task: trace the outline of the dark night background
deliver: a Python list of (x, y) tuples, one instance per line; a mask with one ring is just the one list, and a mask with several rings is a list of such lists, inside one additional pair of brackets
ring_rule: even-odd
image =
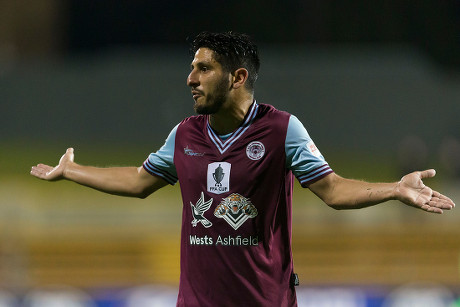
[[(331, 167), (341, 176), (372, 181), (395, 181), (408, 171), (435, 167), (439, 174), (426, 182), (460, 204), (460, 0), (288, 1), (80, 0), (0, 0), (0, 306), (16, 307), (20, 304), (1, 305), (6, 298), (26, 302), (38, 288), (42, 306), (78, 306), (63, 302), (59, 293), (66, 289), (95, 302), (81, 305), (85, 307), (139, 307), (143, 298), (155, 306), (174, 305), (177, 294), (181, 200), (178, 186), (165, 188), (143, 201), (103, 194), (68, 182), (48, 183), (29, 176), (30, 167), (40, 162), (55, 165), (67, 147), (75, 147), (77, 163), (100, 166), (141, 165), (149, 153), (158, 149), (172, 128), (185, 117), (193, 114), (193, 100), (186, 82), (191, 59), (186, 41), (201, 31), (233, 31), (248, 33), (260, 47), (261, 68), (255, 91), (256, 100), (295, 114), (305, 126)], [(422, 300), (423, 306), (460, 306), (459, 250), (460, 246), (459, 208), (438, 217), (404, 206), (395, 201), (363, 210), (335, 211), (327, 207), (307, 189), (301, 189), (296, 182), (293, 201), (293, 249), (296, 271), (302, 277), (298, 290), (299, 306), (352, 306), (361, 307), (422, 306), (420, 302), (411, 304), (406, 300), (392, 306), (392, 301), (400, 295)], [(54, 304), (48, 298), (62, 300)], [(436, 305), (441, 300), (447, 304)]]

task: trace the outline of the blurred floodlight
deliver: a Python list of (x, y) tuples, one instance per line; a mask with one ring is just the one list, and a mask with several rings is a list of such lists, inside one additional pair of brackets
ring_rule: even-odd
[(64, 287), (59, 286), (57, 287), (47, 287), (47, 288), (31, 290), (25, 297), (23, 307), (96, 307), (96, 305), (90, 297), (84, 292), (74, 288)]
[(384, 302), (383, 307), (451, 307), (454, 300), (454, 296), (450, 290), (439, 285), (429, 284), (408, 284), (397, 289), (391, 293)]
[(16, 304), (17, 302), (15, 296), (8, 292), (4, 290), (0, 290), (0, 307), (12, 307), (17, 306)]
[(177, 289), (164, 286), (147, 285), (129, 290), (126, 294), (126, 303), (125, 307), (172, 307), (176, 306), (177, 296)]
[(298, 306), (301, 307), (366, 307), (366, 299), (364, 293), (357, 289), (328, 288), (326, 289), (316, 289), (304, 288), (306, 289), (299, 288), (297, 291)]

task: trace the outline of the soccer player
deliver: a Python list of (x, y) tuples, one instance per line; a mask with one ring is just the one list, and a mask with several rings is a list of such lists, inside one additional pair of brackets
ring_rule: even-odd
[(422, 179), (435, 176), (434, 169), (410, 173), (395, 183), (371, 183), (343, 178), (333, 172), (301, 123), (296, 117), (255, 100), (254, 87), (260, 66), (257, 48), (246, 35), (231, 32), (223, 33), (202, 32), (190, 44), (193, 57), (187, 82), (195, 102), (194, 108), (198, 115), (187, 118), (173, 128), (165, 143), (158, 151), (151, 153), (140, 167), (100, 168), (80, 165), (74, 162), (74, 149), (68, 148), (56, 167), (40, 164), (31, 168), (31, 174), (39, 178), (52, 181), (66, 179), (107, 193), (144, 198), (168, 184), (180, 182), (183, 204), (181, 239), (180, 282), (177, 306), (297, 306), (295, 288), (297, 277), (294, 272), (291, 248), (291, 204), (294, 175), (304, 188), (308, 188), (328, 205), (336, 209), (352, 209), (366, 207), (394, 199), (429, 212), (440, 213), (455, 206), (452, 200), (424, 185)]

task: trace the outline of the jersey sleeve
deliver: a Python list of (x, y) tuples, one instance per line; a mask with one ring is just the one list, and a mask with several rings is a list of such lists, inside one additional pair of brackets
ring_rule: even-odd
[(174, 158), (175, 138), (178, 125), (172, 129), (163, 146), (156, 152), (150, 154), (143, 164), (143, 168), (152, 175), (157, 176), (163, 179), (170, 184), (173, 185), (178, 181), (176, 169), (174, 163)]
[(303, 187), (307, 187), (311, 184), (333, 172), (318, 149), (311, 138), (303, 125), (295, 116), (291, 115), (289, 122), (286, 136), (285, 147), (287, 168), (291, 170), (297, 179)]

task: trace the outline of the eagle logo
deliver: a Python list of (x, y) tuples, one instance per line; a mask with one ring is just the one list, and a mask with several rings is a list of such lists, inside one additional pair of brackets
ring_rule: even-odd
[(194, 205), (190, 202), (192, 214), (194, 218), (191, 223), (195, 228), (199, 222), (200, 223), (206, 228), (212, 227), (212, 223), (203, 216), (204, 213), (209, 209), (212, 204), (213, 200), (212, 197), (210, 200), (206, 201), (204, 199), (204, 194), (205, 193), (201, 192), (201, 196), (195, 205)]

